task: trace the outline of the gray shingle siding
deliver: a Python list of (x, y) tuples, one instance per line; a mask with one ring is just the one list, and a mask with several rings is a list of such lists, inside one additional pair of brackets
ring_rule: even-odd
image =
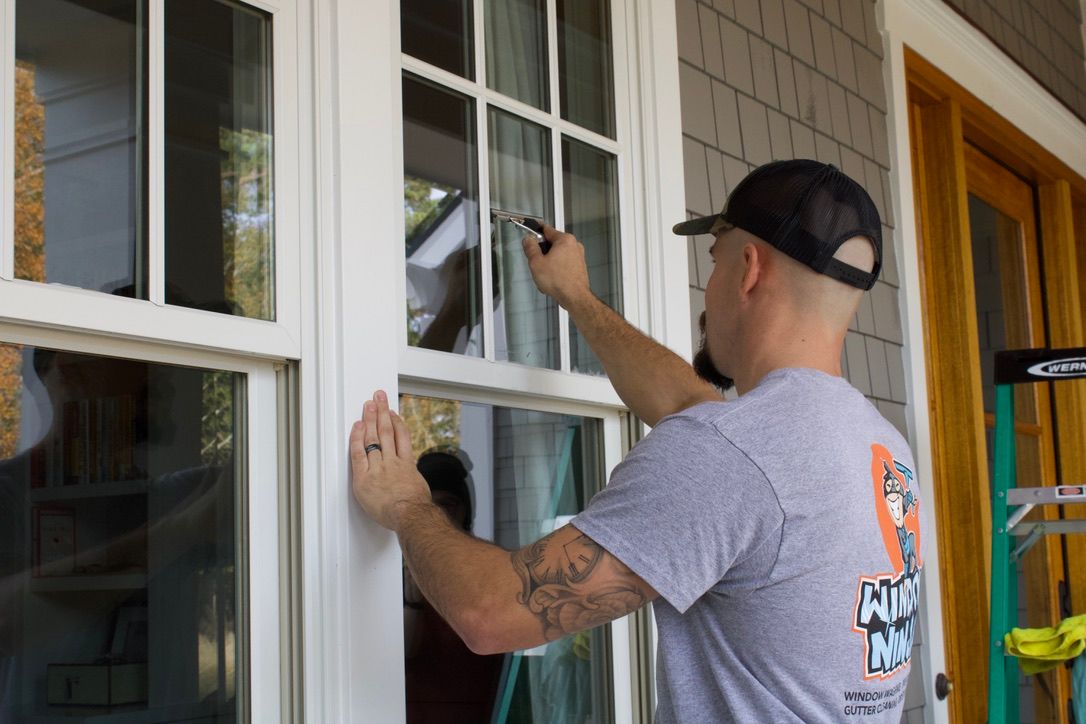
[(1086, 122), (1086, 50), (1084, 46), (1082, 5), (1076, 0), (944, 0), (947, 4), (977, 27), (1074, 113)]

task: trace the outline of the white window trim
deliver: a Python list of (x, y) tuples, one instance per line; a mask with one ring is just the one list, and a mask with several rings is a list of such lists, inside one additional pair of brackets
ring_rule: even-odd
[[(14, 279), (14, 123), (2, 123), (0, 161), (0, 320), (41, 324), (57, 328), (87, 331), (271, 357), (296, 360), (301, 357), (300, 270), (303, 210), (307, 202), (298, 183), (302, 173), (299, 151), (300, 125), (298, 31), (300, 18), (295, 0), (235, 0), (272, 14), (273, 131), (274, 135), (275, 291), (276, 322), (269, 322), (164, 305), (163, 230), (164, 207), (162, 170), (164, 161), (163, 70), (163, 0), (149, 0), (148, 228), (149, 300), (132, 300), (57, 284), (44, 284)], [(0, 103), (5, 119), (14, 118), (15, 53), (15, 0), (0, 0)]]
[[(304, 315), (315, 320), (315, 330), (303, 325), (305, 363), (302, 367), (303, 438), (311, 441), (302, 460), (305, 593), (304, 640), (305, 711), (307, 720), (329, 722), (404, 720), (401, 558), (393, 536), (367, 520), (351, 499), (345, 443), (349, 427), (376, 387), (396, 395), (400, 375), (411, 373), (400, 361), (404, 338), (402, 277), (402, 127), (398, 0), (362, 3), (345, 0), (314, 0), (317, 169), (316, 269), (303, 288)], [(625, 311), (644, 328), (688, 359), (691, 349), (686, 250), (684, 240), (672, 237), (669, 225), (685, 217), (678, 90), (678, 57), (674, 6), (649, 0), (627, 0), (625, 22), (632, 39), (626, 49), (631, 108), (630, 192), (638, 195), (623, 222), (623, 264), (635, 274), (630, 289), (644, 290)], [(543, 407), (556, 400), (546, 395), (531, 400), (531, 407)], [(588, 399), (614, 408), (598, 394)], [(620, 722), (629, 721), (632, 713), (620, 710)]]
[[(894, 242), (899, 261), (907, 377), (909, 431), (915, 450), (922, 495), (934, 502), (931, 437), (922, 310), (923, 300), (913, 184), (904, 46), (910, 47), (938, 67), (948, 70), (953, 79), (1071, 167), (1077, 173), (1086, 177), (1086, 126), (982, 33), (939, 0), (888, 0), (879, 4), (880, 26), (886, 39), (886, 60), (883, 65), (888, 97), (888, 125), (892, 167), (891, 184), (897, 209)], [(935, 696), (935, 674), (946, 671), (937, 529), (932, 525), (924, 544), (927, 549), (922, 614), (925, 633), (922, 650), (925, 700), (924, 719), (929, 724), (942, 724), (949, 720), (948, 705)]]
[(279, 510), (277, 412), (277, 389), (275, 369), (272, 362), (134, 342), (110, 336), (92, 335), (0, 322), (0, 339), (4, 342), (174, 366), (186, 366), (246, 374), (247, 457), (248, 479), (245, 484), (247, 530), (239, 531), (242, 535), (238, 551), (247, 558), (237, 561), (248, 573), (245, 595), (248, 630), (237, 631), (239, 672), (243, 663), (248, 665), (248, 679), (237, 682), (239, 691), (246, 690), (245, 701), (253, 722), (281, 722), (287, 715), (280, 692), (286, 681), (281, 652), (287, 650), (282, 639), (281, 612), (284, 592), (280, 587), (280, 574), (285, 562), (281, 560)]

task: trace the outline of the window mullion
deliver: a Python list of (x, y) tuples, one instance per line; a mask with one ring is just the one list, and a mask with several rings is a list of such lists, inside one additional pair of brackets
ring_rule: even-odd
[[(560, 122), (561, 118), (557, 31), (557, 17), (556, 0), (547, 0), (546, 6), (550, 109), (551, 122), (550, 127), (554, 205), (554, 218), (552, 222), (556, 228), (561, 229), (565, 227), (564, 193), (563, 188)], [(558, 307), (559, 331), (560, 370), (570, 372), (569, 317), (565, 309)]]
[(493, 254), (490, 215), (488, 110), (485, 93), (478, 92), (486, 87), (486, 63), (484, 0), (473, 0), (474, 68), (475, 89), (472, 94), (475, 99), (479, 193), (479, 240), (480, 256), (479, 267), (481, 287), (480, 293), (483, 329), (483, 358), (490, 361), (495, 359), (495, 336), (494, 310), (491, 301), (494, 297), (494, 290), (498, 280), (493, 278), (491, 261)]
[(165, 46), (165, 0), (149, 0), (148, 25), (148, 76), (147, 80), (148, 104), (147, 132), (148, 136), (147, 211), (147, 238), (149, 301), (160, 306), (165, 305), (165, 125)]
[(2, 147), (0, 154), (0, 221), (0, 278), (9, 280), (14, 278), (15, 252), (14, 208), (15, 86), (15, 0), (0, 0), (0, 47), (3, 55), (0, 59), (0, 98), (2, 102), (2, 117), (4, 122), (0, 123), (0, 143)]
[(490, 213), (489, 169), (488, 152), (488, 109), (485, 99), (477, 97), (475, 101), (479, 190), (478, 218), (479, 224), (479, 243), (480, 255), (479, 268), (481, 287), (480, 295), (483, 326), (483, 339), (484, 359), (491, 361), (495, 360), (495, 339), (494, 309), (491, 301), (494, 297), (494, 286), (499, 281), (493, 278), (491, 261), (493, 252)]
[(613, 154), (619, 154), (622, 148), (620, 142), (579, 126), (554, 114), (540, 110), (488, 88), (481, 82), (468, 80), (406, 54), (401, 54), (402, 67), (412, 74), (465, 94), (485, 99), (488, 104), (541, 125), (557, 128), (565, 135)]

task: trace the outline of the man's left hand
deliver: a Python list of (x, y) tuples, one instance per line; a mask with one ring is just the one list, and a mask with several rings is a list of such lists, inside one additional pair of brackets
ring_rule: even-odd
[(352, 487), (355, 498), (367, 514), (383, 527), (397, 532), (400, 515), (405, 509), (417, 504), (432, 505), (430, 490), (422, 476), (418, 473), (412, 452), (409, 430), (401, 418), (389, 408), (387, 395), (379, 389), (371, 400), (365, 403), (362, 419), (355, 422), (350, 435), (350, 455), (352, 466)]

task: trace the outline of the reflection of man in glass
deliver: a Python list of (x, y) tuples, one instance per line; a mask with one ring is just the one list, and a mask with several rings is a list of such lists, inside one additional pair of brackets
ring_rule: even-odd
[[(871, 506), (872, 449), (883, 448), (912, 467), (908, 445), (898, 430), (840, 374), (844, 340), (865, 291), (875, 286), (881, 265), (881, 220), (867, 191), (832, 165), (795, 159), (763, 165), (734, 187), (721, 213), (676, 225), (679, 236), (712, 235), (713, 270), (705, 291), (704, 338), (696, 367), (639, 332), (593, 294), (583, 247), (572, 235), (544, 227), (551, 249), (545, 256), (533, 239), (523, 246), (537, 286), (567, 310), (633, 414), (654, 428), (613, 472), (610, 482), (571, 523), (512, 553), (466, 535), (436, 506), (413, 463), (410, 432), (379, 390), (350, 434), (353, 493), (367, 515), (396, 534), (416, 583), (472, 649), (482, 653), (525, 649), (615, 620), (652, 601), (659, 636), (656, 722), (837, 721), (858, 692), (863, 700), (888, 702), (866, 721), (900, 722), (909, 658), (892, 671), (872, 671), (865, 632), (855, 630), (858, 582), (886, 570), (880, 523)], [(738, 400), (723, 400), (719, 390), (735, 385)], [(912, 652), (912, 640), (901, 639), (901, 651)]]
[[(408, 724), (459, 724), (488, 721), (492, 709), (503, 661), (501, 655), (481, 656), (470, 651), (460, 638), (425, 598), (405, 565), (404, 574), (404, 606), (407, 718)], [(433, 502), (444, 512), (456, 527), (469, 534), (472, 528), (473, 512), (469, 457), (459, 448), (434, 448), (421, 455), (416, 466), (430, 489)]]

